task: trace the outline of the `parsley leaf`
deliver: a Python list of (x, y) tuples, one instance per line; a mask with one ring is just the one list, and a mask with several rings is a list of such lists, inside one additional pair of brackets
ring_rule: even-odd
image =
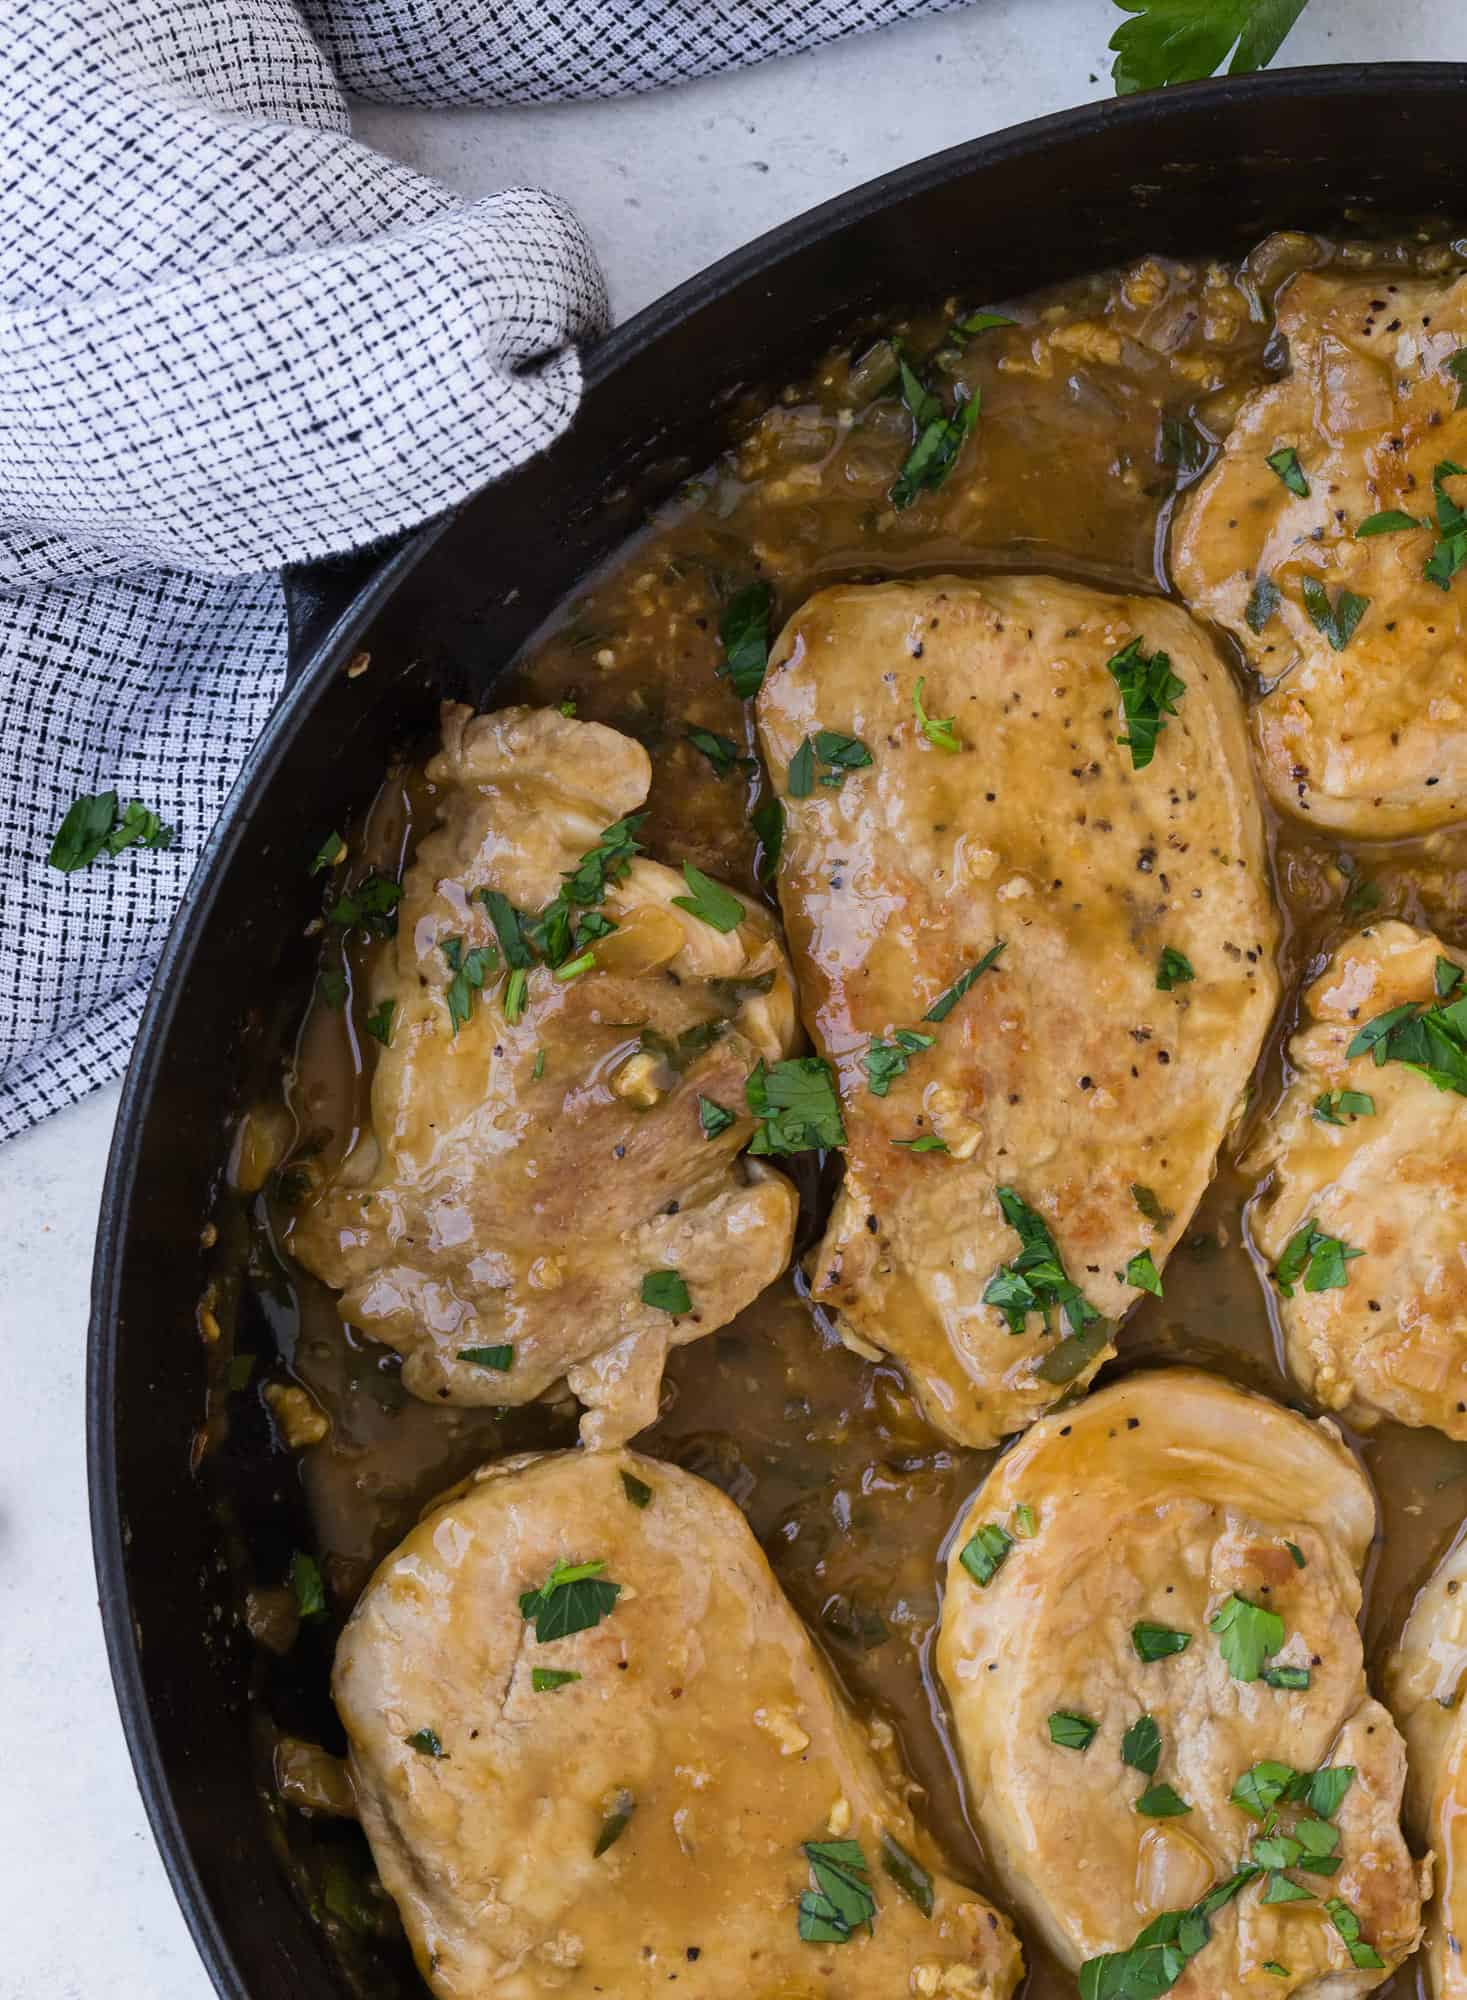
[(1154, 1776), (1159, 1760), (1161, 1745), (1161, 1732), (1159, 1726), (1149, 1714), (1142, 1713), (1127, 1729), (1122, 1738), (1121, 1755), (1123, 1763), (1147, 1776)]
[(1083, 1962), (1079, 1974), (1079, 2000), (1152, 2000), (1170, 1990), (1185, 1971), (1189, 1960), (1204, 1948), (1211, 1936), (1210, 1918), (1236, 1896), (1260, 1871), (1247, 1863), (1186, 1911), (1163, 1911), (1142, 1930), (1128, 1951), (1102, 1955)]
[(773, 594), (768, 583), (754, 582), (739, 590), (728, 603), (720, 621), (719, 635), (724, 651), (724, 661), (718, 672), (728, 677), (736, 695), (744, 701), (756, 696), (762, 686), (767, 666), (769, 646), (768, 625)]
[(817, 1057), (786, 1059), (767, 1068), (761, 1059), (745, 1083), (746, 1103), (760, 1123), (748, 1150), (754, 1155), (786, 1154), (845, 1146), (846, 1137), (834, 1075), (827, 1062)]
[(1046, 1330), (1052, 1330), (1051, 1313), (1060, 1308), (1067, 1328), (1077, 1332), (1101, 1317), (1068, 1276), (1048, 1226), (1009, 1186), (996, 1189), (1000, 1210), (1021, 1239), (1020, 1254), (1009, 1263), (1000, 1266), (982, 1293), (983, 1302), (1001, 1310), (1012, 1334), (1023, 1334), (1030, 1311), (1038, 1311), (1044, 1318)]
[(452, 974), (445, 995), (455, 1038), (460, 1026), (468, 1021), (472, 1013), (474, 993), (482, 989), (487, 974), (498, 970), (499, 955), (493, 946), (476, 947), (465, 952), (462, 935), (443, 939), (440, 947)]
[(1306, 1667), (1279, 1666), (1265, 1669), (1261, 1676), (1266, 1685), (1278, 1690), (1298, 1691), (1308, 1689), (1311, 1684), (1311, 1670)]
[(1437, 463), (1433, 469), (1433, 486), (1438, 540), (1424, 570), (1425, 577), (1444, 591), (1449, 590), (1454, 576), (1467, 562), (1467, 514), (1446, 491), (1444, 481), (1450, 477), (1464, 476), (1464, 468), (1447, 459)]
[(890, 1042), (873, 1039), (861, 1061), (868, 1078), (868, 1086), (872, 1094), (881, 1097), (886, 1096), (893, 1081), (906, 1073), (911, 1056), (934, 1045), (936, 1037), (921, 1030), (896, 1029)]
[(1134, 1811), (1150, 1818), (1170, 1818), (1189, 1814), (1193, 1809), (1167, 1782), (1146, 1788), (1135, 1801)]
[(1185, 693), (1185, 683), (1171, 671), (1170, 657), (1162, 650), (1145, 656), (1139, 635), (1106, 662), (1106, 667), (1119, 690), (1128, 733), (1115, 740), (1131, 750), (1133, 769), (1140, 770), (1152, 763), (1159, 734), (1166, 726), (1166, 718), (1177, 714), (1176, 701)]
[(1467, 408), (1467, 347), (1458, 349), (1446, 359), (1444, 365), (1448, 373), (1453, 376), (1458, 385), (1457, 409)]
[(528, 974), (524, 969), (516, 968), (510, 972), (505, 988), (503, 1004), (503, 1015), (507, 1024), (514, 1025), (523, 1017), (527, 1000)]
[(493, 925), (507, 964), (514, 969), (527, 969), (533, 963), (529, 946), (525, 939), (519, 914), (507, 898), (497, 890), (485, 888), (477, 893)]
[(1248, 1815), (1260, 1821), (1265, 1820), (1277, 1804), (1289, 1793), (1300, 1775), (1292, 1767), (1275, 1760), (1262, 1760), (1240, 1775), (1232, 1787), (1230, 1800)]
[(1056, 1746), (1084, 1752), (1101, 1727), (1097, 1721), (1074, 1712), (1057, 1711), (1048, 1716), (1048, 1729), (1051, 1742)]
[(1130, 1187), (1131, 1196), (1139, 1212), (1155, 1226), (1161, 1227), (1172, 1219), (1172, 1213), (1164, 1208), (1154, 1190), (1144, 1184), (1132, 1183)]
[(905, 1148), (915, 1154), (923, 1154), (940, 1152), (947, 1153), (949, 1149), (945, 1141), (933, 1133), (928, 1132), (911, 1138), (892, 1140), (893, 1144)]
[(1349, 1117), (1370, 1116), (1375, 1114), (1374, 1099), (1368, 1094), (1353, 1090), (1340, 1090), (1323, 1094), (1314, 1101), (1313, 1116), (1318, 1121), (1341, 1127)]
[(881, 1836), (881, 1860), (883, 1870), (928, 1919), (933, 1915), (935, 1904), (933, 1879), (926, 1869), (884, 1829)]
[(1464, 978), (1464, 969), (1444, 957), (1439, 957), (1435, 960), (1434, 975), (1434, 990), (1438, 998), (1448, 998)]
[(807, 733), (789, 763), (787, 773), (787, 789), (791, 797), (800, 798), (808, 797), (813, 792), (815, 771), (814, 751), (811, 739)]
[(519, 1605), (523, 1619), (534, 1622), (537, 1642), (546, 1643), (594, 1627), (611, 1612), (622, 1587), (599, 1576), (605, 1565), (603, 1559), (575, 1565), (556, 1560), (543, 1586), (520, 1594)]
[(747, 914), (737, 897), (721, 884), (714, 881), (686, 860), (682, 872), (691, 895), (671, 898), (673, 906), (685, 910), (720, 933), (726, 934), (736, 930)]
[(1132, 1625), (1133, 1649), (1143, 1662), (1151, 1663), (1163, 1658), (1185, 1652), (1192, 1642), (1192, 1635), (1151, 1621), (1139, 1621)]
[(913, 704), (915, 718), (924, 736), (938, 749), (952, 753), (961, 752), (963, 745), (955, 730), (955, 717), (939, 718), (928, 716), (923, 705), (923, 692), (926, 677), (919, 677), (914, 691)]
[[(628, 815), (605, 828), (596, 844), (562, 875), (562, 888), (527, 929), (530, 937), (551, 967), (560, 968), (583, 942), (572, 934), (574, 911), (594, 911), (610, 887), (625, 878), (641, 848), (637, 837), (646, 814)], [(598, 917), (593, 925), (589, 917), (580, 919), (587, 936), (605, 935), (606, 919)], [(497, 907), (489, 905), (487, 891), (485, 899), (498, 930)], [(511, 966), (522, 969), (506, 949)]]
[(782, 849), (785, 819), (783, 802), (778, 797), (769, 797), (749, 814), (750, 823), (759, 841), (761, 850), (757, 862), (757, 876), (760, 881), (767, 882), (775, 875)]
[(639, 1510), (646, 1510), (653, 1498), (653, 1487), (623, 1468), (620, 1475), (627, 1500)]
[(736, 769), (749, 772), (757, 768), (754, 760), (740, 754), (736, 744), (729, 738), (719, 733), (694, 726), (685, 732), (686, 740), (708, 760), (716, 777), (720, 779), (726, 778)]
[(312, 876), (327, 869), (334, 867), (344, 860), (348, 851), (346, 842), (338, 832), (333, 831), (325, 838), (310, 864), (309, 872)]
[(1371, 600), (1344, 589), (1333, 602), (1320, 579), (1305, 575), (1301, 585), (1304, 605), (1310, 620), (1327, 640), (1332, 650), (1339, 652), (1346, 650)]
[(1163, 1297), (1163, 1286), (1149, 1249), (1142, 1249), (1130, 1258), (1125, 1268), (1125, 1282), (1158, 1297)]
[(686, 1282), (676, 1270), (662, 1269), (644, 1274), (641, 1281), (640, 1294), (642, 1302), (648, 1306), (672, 1314), (687, 1314), (691, 1309), (691, 1298)]
[(802, 1850), (808, 1860), (815, 1889), (804, 1892), (799, 1899), (798, 1932), (803, 1941), (839, 1943), (847, 1942), (860, 1925), (870, 1923), (876, 1912), (876, 1901), (869, 1882), (868, 1867), (859, 1842), (849, 1840), (802, 1843)]
[(582, 1675), (577, 1671), (538, 1667), (534, 1667), (531, 1671), (532, 1692), (555, 1691), (581, 1680)]
[(321, 973), (318, 980), (318, 988), (327, 1005), (339, 1009), (344, 1005), (348, 990), (348, 984), (345, 974), (337, 969), (328, 969)]
[(1271, 1872), (1260, 1901), (1268, 1905), (1284, 1904), (1314, 1899), (1314, 1892), (1289, 1880), (1279, 1872)]
[(928, 1021), (941, 1023), (984, 973), (994, 965), (1005, 948), (1005, 941), (999, 940), (972, 966), (967, 969), (929, 1008), (923, 1018)]
[(613, 1810), (603, 1818), (592, 1850), (593, 1858), (599, 1858), (622, 1836), (630, 1822), (635, 1810), (635, 1801), (631, 1792), (623, 1790), (618, 1795)]
[(386, 999), (367, 1015), (364, 1025), (368, 1034), (384, 1046), (390, 1046), (392, 1033), (392, 1021), (395, 1008), (395, 1000)]
[(312, 1620), (326, 1617), (328, 1609), (320, 1569), (315, 1559), (305, 1552), (297, 1551), (292, 1556), (289, 1571), (289, 1579), (298, 1614), (302, 1620)]
[(470, 1347), (457, 1351), (456, 1358), (484, 1368), (503, 1373), (509, 1371), (512, 1365), (514, 1349), (512, 1344), (497, 1344)]
[(716, 1137), (736, 1122), (736, 1114), (710, 1098), (699, 1093), (697, 1100), (700, 1126), (706, 1138), (711, 1139)]
[(1399, 510), (1385, 510), (1371, 515), (1362, 520), (1355, 531), (1355, 537), (1360, 540), (1388, 533), (1416, 530), (1423, 525), (1418, 518)]
[(941, 399), (927, 390), (905, 359), (898, 356), (902, 398), (914, 423), (915, 439), (888, 496), (896, 511), (905, 511), (924, 490), (934, 490), (942, 484), (955, 463), (963, 445), (976, 426), (981, 408), (981, 393), (957, 391), (954, 413), (947, 416)]
[(1275, 1281), (1284, 1297), (1293, 1298), (1295, 1285), (1302, 1273), (1306, 1292), (1315, 1293), (1330, 1289), (1343, 1289), (1347, 1283), (1346, 1263), (1365, 1253), (1320, 1230), (1311, 1219), (1290, 1240), (1274, 1271)]
[(1303, 10), (1306, 0), (1117, 0), (1126, 12), (1140, 17), (1119, 27), (1108, 46), (1117, 54), (1112, 73), (1118, 95), (1164, 85), (1197, 80), (1218, 71), (1231, 52), (1230, 74), (1266, 67)]
[(61, 822), (48, 855), (49, 865), (66, 874), (92, 864), (103, 853), (112, 858), (131, 846), (165, 850), (173, 843), (173, 829), (162, 824), (157, 814), (134, 800), (119, 814), (118, 793), (110, 791), (95, 795), (82, 795), (73, 802)]
[(1310, 497), (1310, 487), (1299, 460), (1297, 450), (1292, 447), (1282, 447), (1267, 456), (1266, 463), (1290, 492), (1299, 497)]
[(1196, 976), (1194, 968), (1184, 954), (1170, 946), (1165, 946), (1161, 953), (1155, 980), (1156, 990), (1171, 991), (1176, 985), (1193, 982)]
[(1384, 1969), (1385, 1962), (1372, 1946), (1362, 1939), (1359, 1919), (1350, 1906), (1337, 1896), (1325, 1902), (1325, 1908), (1336, 1930), (1344, 1942), (1355, 1967), (1371, 1969)]
[(447, 1755), (443, 1748), (441, 1740), (435, 1730), (429, 1727), (424, 1727), (403, 1738), (406, 1745), (419, 1753), (434, 1759), (444, 1759)]
[(1232, 1677), (1244, 1683), (1261, 1679), (1264, 1661), (1283, 1645), (1285, 1635), (1284, 1620), (1275, 1612), (1254, 1604), (1236, 1593), (1230, 1593), (1209, 1622), (1209, 1630), (1219, 1638), (1220, 1651)]
[(1278, 587), (1268, 575), (1262, 573), (1257, 579), (1247, 601), (1244, 619), (1255, 635), (1260, 634), (1277, 610), (1281, 601), (1281, 594)]
[(354, 888), (343, 893), (327, 912), (327, 921), (348, 928), (361, 927), (378, 936), (391, 937), (397, 929), (397, 908), (403, 893), (400, 884), (376, 870), (371, 870)]
[(990, 1522), (980, 1527), (961, 1550), (959, 1559), (962, 1566), (981, 1587), (987, 1587), (1004, 1564), (1013, 1545), (1013, 1539), (1001, 1524)]

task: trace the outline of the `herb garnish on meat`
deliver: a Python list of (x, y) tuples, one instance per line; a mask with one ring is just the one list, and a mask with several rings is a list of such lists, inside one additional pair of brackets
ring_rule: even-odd
[(1185, 683), (1172, 672), (1169, 655), (1159, 650), (1148, 657), (1143, 651), (1139, 635), (1109, 659), (1105, 665), (1120, 692), (1127, 733), (1116, 739), (1119, 744), (1131, 750), (1133, 770), (1143, 769), (1153, 761), (1158, 735), (1167, 727), (1167, 717), (1177, 715), (1176, 701), (1185, 693)]

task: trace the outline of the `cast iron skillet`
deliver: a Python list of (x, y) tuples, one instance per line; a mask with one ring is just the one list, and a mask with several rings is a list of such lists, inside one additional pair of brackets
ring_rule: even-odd
[[(587, 397), (573, 429), (551, 451), (388, 553), (314, 571), (293, 581), (297, 675), (247, 764), (207, 847), (164, 951), (124, 1089), (103, 1199), (94, 1278), (88, 1405), (91, 1512), (103, 1618), (119, 1703), (143, 1798), (181, 1905), (217, 1989), (230, 2000), (328, 2000), (345, 1990), (321, 1935), (301, 1910), (272, 1854), (251, 1771), (245, 1704), (250, 1649), (232, 1605), (224, 1534), (190, 1472), (190, 1443), (204, 1410), (204, 1359), (193, 1318), (207, 1263), (199, 1245), (242, 1094), (267, 1060), (282, 1007), (302, 997), (311, 971), (302, 929), (320, 902), (301, 860), (369, 797), (395, 744), (427, 727), (441, 695), (482, 699), (500, 669), (563, 595), (726, 441), (730, 392), (797, 377), (857, 317), (959, 294), (994, 300), (1147, 252), (1239, 252), (1274, 227), (1337, 226), (1345, 210), (1409, 217), (1459, 206), (1467, 64), (1311, 69), (1221, 82), (1068, 112), (963, 146), (870, 184), (781, 228), (686, 284), (608, 338), (587, 357)], [(276, 1469), (261, 1465), (259, 1498), (290, 1504)], [(371, 670), (349, 679), (343, 668), (365, 650)]]

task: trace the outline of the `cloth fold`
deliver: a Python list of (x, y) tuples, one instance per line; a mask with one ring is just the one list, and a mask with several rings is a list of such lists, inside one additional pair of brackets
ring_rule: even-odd
[[(277, 567), (370, 542), (447, 509), (550, 443), (573, 418), (580, 392), (579, 345), (606, 325), (606, 290), (577, 220), (552, 195), (519, 187), (472, 203), (352, 141), (342, 84), (407, 103), (512, 103), (640, 90), (959, 2), (952, 0), (670, 0), (310, 0), (304, 17), (288, 0), (0, 0), (0, 81), (8, 126), (0, 169), (0, 1140), (79, 1097), (123, 1068), (155, 958), (193, 864), (283, 680), (287, 632)], [(176, 831), (169, 849), (129, 849), (66, 875), (46, 865), (53, 834), (76, 796), (109, 792), (141, 801)]]

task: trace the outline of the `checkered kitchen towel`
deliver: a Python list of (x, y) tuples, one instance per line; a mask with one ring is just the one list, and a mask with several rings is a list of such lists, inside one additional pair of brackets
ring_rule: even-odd
[[(576, 344), (604, 327), (606, 298), (594, 257), (574, 218), (550, 195), (522, 188), (470, 203), (352, 142), (342, 90), (415, 104), (543, 101), (647, 89), (952, 4), (942, 0), (305, 0), (304, 16), (287, 0), (0, 0), (0, 951), (0, 1140), (118, 1074), (126, 1059), (154, 959), (200, 847), (281, 685), (287, 640), (278, 566), (359, 545), (443, 511), (547, 444), (573, 417), (581, 387)], [(177, 831), (171, 848), (129, 847), (65, 874), (46, 864), (54, 829), (80, 793), (140, 800)]]

